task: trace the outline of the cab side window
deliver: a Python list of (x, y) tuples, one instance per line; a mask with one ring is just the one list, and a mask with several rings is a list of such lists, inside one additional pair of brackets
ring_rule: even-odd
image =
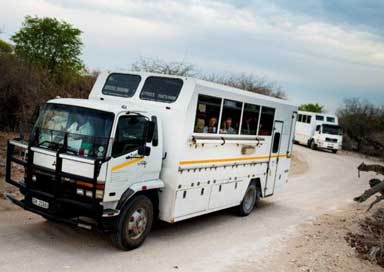
[(143, 144), (144, 140), (144, 130), (146, 119), (142, 116), (131, 115), (129, 116), (124, 116), (120, 117), (118, 123), (116, 131), (115, 138), (112, 150), (112, 156), (115, 157), (121, 156), (137, 150), (139, 146)]

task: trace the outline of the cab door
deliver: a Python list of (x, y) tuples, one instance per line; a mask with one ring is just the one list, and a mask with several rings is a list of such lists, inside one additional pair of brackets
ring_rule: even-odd
[(110, 179), (111, 185), (117, 192), (121, 192), (128, 188), (133, 184), (142, 181), (146, 175), (145, 173), (148, 163), (148, 157), (145, 157), (138, 155), (138, 148), (144, 143), (144, 132), (146, 119), (143, 115), (131, 114), (129, 115), (123, 115), (119, 117), (114, 137), (114, 142), (112, 148), (112, 152), (111, 156), (112, 158), (109, 163), (110, 167)]
[(283, 131), (283, 127), (284, 123), (285, 122), (276, 120), (274, 124), (273, 136), (271, 145), (269, 163), (267, 175), (267, 179), (266, 184), (264, 190), (264, 196), (267, 196), (273, 194), (274, 190), (275, 181), (278, 167), (280, 146)]

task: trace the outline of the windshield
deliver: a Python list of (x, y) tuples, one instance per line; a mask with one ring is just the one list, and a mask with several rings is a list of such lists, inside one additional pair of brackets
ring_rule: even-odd
[(65, 152), (86, 157), (104, 157), (106, 153), (114, 117), (113, 113), (74, 106), (58, 104), (46, 104), (40, 114), (35, 126), (35, 141), (37, 146), (49, 149), (56, 150), (62, 148)]
[(342, 130), (340, 126), (330, 125), (323, 124), (322, 127), (322, 133), (325, 134), (338, 135), (342, 135)]

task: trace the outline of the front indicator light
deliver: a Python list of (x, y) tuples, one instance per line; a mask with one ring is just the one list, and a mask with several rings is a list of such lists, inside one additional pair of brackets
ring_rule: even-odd
[(96, 190), (95, 197), (98, 199), (103, 199), (104, 191), (102, 190)]

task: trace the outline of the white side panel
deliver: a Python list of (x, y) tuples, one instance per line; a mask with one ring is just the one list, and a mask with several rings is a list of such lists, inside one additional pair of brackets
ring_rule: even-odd
[(246, 182), (240, 181), (225, 183), (213, 186), (211, 191), (211, 195), (209, 205), (209, 209), (212, 210), (217, 208), (226, 206), (231, 205), (236, 205), (240, 203), (242, 199), (245, 192)]
[(208, 206), (209, 192), (208, 188), (199, 188), (179, 191), (176, 193), (175, 212), (175, 216), (176, 218), (181, 216), (195, 213), (200, 212), (206, 210)]

